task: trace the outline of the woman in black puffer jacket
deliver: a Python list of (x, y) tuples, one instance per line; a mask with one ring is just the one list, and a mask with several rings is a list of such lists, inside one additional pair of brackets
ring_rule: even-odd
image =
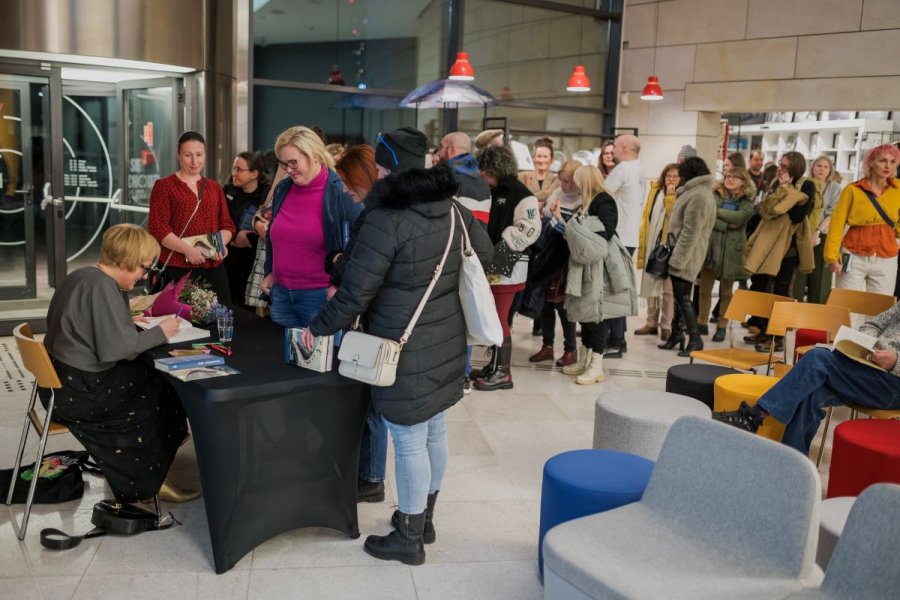
[(425, 557), (423, 542), (434, 540), (433, 510), (447, 462), (447, 438), (443, 412), (462, 398), (467, 336), (459, 295), (462, 226), (467, 228), (473, 247), (483, 263), (492, 259), (492, 244), (483, 227), (468, 210), (451, 200), (458, 186), (448, 168), (439, 166), (429, 170), (413, 169), (381, 179), (371, 191), (380, 198), (380, 206), (369, 212), (361, 228), (340, 289), (309, 325), (312, 335), (329, 335), (352, 324), (357, 315), (366, 313), (370, 334), (399, 341), (417, 308), (443, 255), (450, 231), (452, 205), (459, 207), (463, 223), (457, 215), (456, 232), (440, 277), (400, 356), (394, 386), (371, 388), (374, 410), (384, 418), (394, 443), (399, 509), (392, 520), (397, 530), (386, 536), (368, 536), (364, 549), (377, 558), (399, 560), (407, 564), (423, 564)]

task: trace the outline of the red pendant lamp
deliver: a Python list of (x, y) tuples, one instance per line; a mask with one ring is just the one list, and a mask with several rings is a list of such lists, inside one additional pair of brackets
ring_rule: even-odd
[(474, 80), (474, 71), (470, 62), (469, 61), (467, 52), (458, 52), (456, 59), (450, 70), (449, 79), (453, 80), (468, 81)]
[(659, 83), (657, 76), (653, 75), (648, 77), (648, 81), (642, 92), (641, 100), (652, 101), (658, 101), (663, 99), (663, 91)]
[(575, 65), (573, 73), (568, 80), (567, 91), (572, 92), (587, 92), (591, 90), (590, 81), (585, 71), (585, 67), (582, 65)]

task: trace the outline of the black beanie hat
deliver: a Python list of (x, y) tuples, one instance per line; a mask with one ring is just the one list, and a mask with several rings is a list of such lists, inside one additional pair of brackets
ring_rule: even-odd
[(427, 151), (427, 138), (423, 133), (411, 127), (403, 127), (387, 133), (380, 134), (376, 144), (375, 153), (375, 163), (394, 173), (413, 168), (425, 168), (425, 155)]

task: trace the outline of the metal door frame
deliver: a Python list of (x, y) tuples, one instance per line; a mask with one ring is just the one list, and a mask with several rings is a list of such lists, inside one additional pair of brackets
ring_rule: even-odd
[(127, 211), (148, 213), (149, 209), (141, 207), (130, 206), (130, 192), (128, 182), (128, 171), (127, 162), (130, 158), (128, 150), (128, 120), (129, 116), (126, 112), (125, 93), (131, 90), (170, 86), (173, 91), (171, 99), (171, 104), (173, 119), (173, 145), (177, 145), (177, 140), (183, 130), (184, 124), (184, 79), (180, 77), (158, 77), (148, 79), (121, 81), (116, 84), (116, 92), (118, 112), (120, 123), (120, 140), (119, 179), (122, 192), (119, 203), (113, 205), (112, 208), (119, 211)]
[[(14, 62), (0, 61), (0, 74), (16, 77), (32, 77), (47, 81), (49, 114), (44, 116), (47, 120), (50, 134), (44, 149), (45, 159), (49, 157), (49, 188), (42, 204), (45, 215), (47, 260), (48, 264), (48, 283), (51, 288), (66, 275), (65, 247), (65, 224), (62, 198), (54, 196), (53, 191), (63, 191), (63, 165), (62, 154), (54, 149), (62, 148), (62, 95), (61, 70), (46, 63), (35, 66)], [(31, 299), (37, 297), (37, 244), (33, 211), (34, 186), (26, 189), (24, 206), (29, 209), (24, 220), (25, 228), (25, 287), (0, 289), (0, 300)], [(31, 151), (31, 140), (30, 89), (25, 85), (24, 90), (22, 114), (28, 117), (23, 119), (30, 129), (26, 133), (24, 122), (22, 127), (23, 175), (26, 171), (24, 164), (32, 162)], [(31, 169), (33, 179), (33, 163)]]

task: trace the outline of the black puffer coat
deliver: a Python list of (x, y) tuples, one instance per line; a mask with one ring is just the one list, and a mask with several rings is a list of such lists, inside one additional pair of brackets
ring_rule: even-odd
[[(358, 314), (367, 313), (369, 333), (399, 341), (425, 292), (446, 246), (450, 224), (451, 197), (458, 188), (451, 174), (444, 166), (431, 169), (413, 169), (390, 176), (377, 184), (380, 206), (368, 213), (358, 235), (341, 287), (309, 326), (315, 335), (328, 335), (351, 325)], [(375, 411), (393, 423), (407, 425), (424, 422), (461, 400), (466, 348), (466, 330), (458, 293), (458, 283), (461, 260), (461, 225), (467, 228), (473, 246), (482, 262), (491, 261), (492, 245), (483, 227), (468, 210), (458, 205), (464, 224), (457, 219), (457, 231), (441, 275), (399, 359), (396, 382), (393, 386), (371, 388)]]

